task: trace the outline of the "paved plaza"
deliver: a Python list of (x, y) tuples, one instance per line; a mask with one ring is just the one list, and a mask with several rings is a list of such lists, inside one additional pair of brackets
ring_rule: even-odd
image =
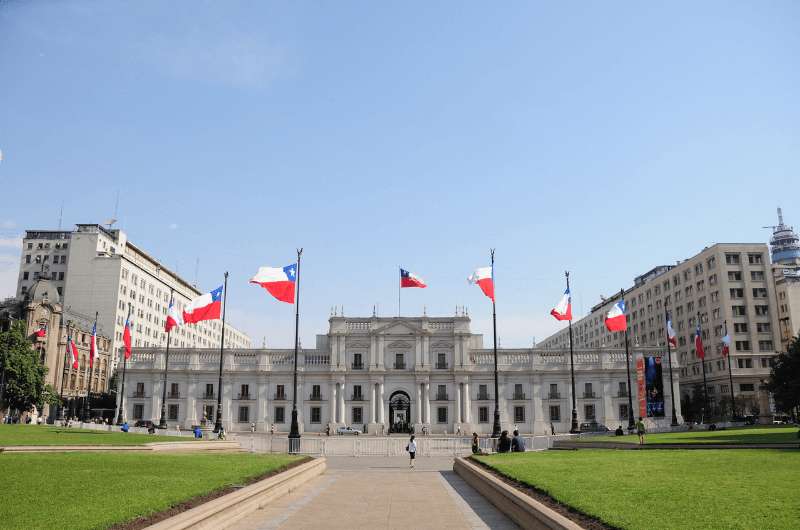
[(403, 528), (482, 528), (505, 529), (517, 528), (515, 524), (496, 509), (452, 471), (453, 458), (444, 457), (419, 458), (413, 471), (408, 468), (408, 459), (404, 457), (329, 457), (327, 473), (310, 481), (294, 492), (271, 503), (242, 520), (234, 527), (238, 530), (261, 530), (279, 528)]

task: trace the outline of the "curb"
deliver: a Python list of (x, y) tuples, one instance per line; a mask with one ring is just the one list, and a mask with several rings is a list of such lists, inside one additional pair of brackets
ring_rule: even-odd
[(62, 452), (155, 452), (242, 452), (240, 445), (233, 441), (216, 441), (212, 442), (155, 442), (139, 445), (56, 445), (34, 446), (8, 446), (0, 447), (0, 453), (39, 453)]
[(303, 464), (208, 502), (148, 527), (151, 530), (220, 529), (229, 527), (243, 517), (262, 507), (269, 502), (293, 491), (309, 480), (324, 473), (327, 464), (323, 457)]
[(744, 444), (698, 443), (690, 444), (668, 443), (653, 443), (641, 445), (632, 443), (612, 442), (584, 442), (556, 441), (552, 449), (607, 449), (630, 450), (651, 450), (666, 449), (666, 450), (685, 449), (693, 450), (712, 449), (798, 449), (798, 443), (774, 443)]
[(464, 481), (481, 494), (499, 510), (510, 518), (523, 529), (583, 530), (581, 526), (540, 502), (508, 485), (480, 467), (464, 458), (457, 458), (454, 462), (453, 469)]

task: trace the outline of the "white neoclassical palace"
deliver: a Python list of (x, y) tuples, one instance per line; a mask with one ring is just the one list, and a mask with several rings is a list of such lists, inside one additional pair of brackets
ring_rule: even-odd
[[(483, 335), (471, 333), (469, 316), (459, 314), (453, 317), (352, 318), (332, 315), (327, 334), (317, 336), (316, 348), (299, 350), (297, 402), (300, 431), (315, 432), (346, 425), (372, 433), (403, 431), (442, 433), (491, 433), (495, 401), (493, 349), (483, 347)], [(502, 428), (538, 434), (569, 431), (571, 420), (570, 350), (524, 348), (498, 349), (499, 401)], [(233, 349), (225, 351), (222, 390), (223, 424), (228, 431), (247, 431), (253, 422), (258, 431), (289, 431), (292, 406), (293, 349)], [(624, 348), (576, 350), (574, 356), (578, 422), (603, 424), (612, 429), (627, 424), (629, 402)], [(170, 349), (166, 396), (168, 424), (186, 428), (215, 419), (218, 388), (219, 349)], [(124, 393), (126, 420), (160, 420), (165, 354), (164, 348), (136, 348), (127, 364)], [(677, 359), (673, 358), (674, 384), (670, 390), (666, 351), (631, 347), (631, 369), (634, 415), (639, 412), (636, 372), (636, 355), (659, 358), (660, 395), (651, 376), (647, 388), (664, 407), (650, 419), (660, 425), (668, 425), (672, 415), (670, 392), (676, 396), (676, 413), (680, 419)]]

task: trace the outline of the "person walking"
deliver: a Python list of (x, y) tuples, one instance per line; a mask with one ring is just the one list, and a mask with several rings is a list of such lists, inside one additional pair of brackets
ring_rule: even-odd
[(637, 434), (639, 438), (639, 444), (644, 446), (645, 440), (645, 436), (646, 430), (643, 421), (642, 417), (639, 418), (635, 425), (636, 426)]
[(472, 444), (471, 446), (472, 454), (480, 454), (479, 439), (477, 432), (473, 432), (472, 439)]
[(415, 441), (415, 437), (416, 436), (412, 435), (406, 448), (409, 454), (410, 460), (409, 466), (412, 470), (415, 466), (415, 457), (417, 450), (417, 446)]
[(553, 423), (551, 422), (550, 426), (551, 428), (551, 435), (556, 435), (556, 433), (555, 428)]

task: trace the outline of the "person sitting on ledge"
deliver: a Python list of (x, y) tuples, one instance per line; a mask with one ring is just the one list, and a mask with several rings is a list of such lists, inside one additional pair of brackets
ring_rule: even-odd
[(508, 435), (508, 430), (503, 430), (498, 442), (497, 449), (497, 453), (505, 453), (510, 452), (511, 448), (511, 440)]
[(623, 428), (620, 424), (615, 431), (614, 430), (616, 436), (623, 436), (624, 434)]
[(127, 422), (124, 422), (121, 427), (121, 431), (126, 433), (129, 432), (129, 426)]
[(526, 448), (524, 439), (519, 435), (519, 430), (514, 430), (513, 434), (513, 438), (511, 442), (511, 452), (525, 452)]
[(476, 432), (473, 432), (472, 439), (472, 444), (471, 446), (472, 454), (481, 454), (478, 435)]

